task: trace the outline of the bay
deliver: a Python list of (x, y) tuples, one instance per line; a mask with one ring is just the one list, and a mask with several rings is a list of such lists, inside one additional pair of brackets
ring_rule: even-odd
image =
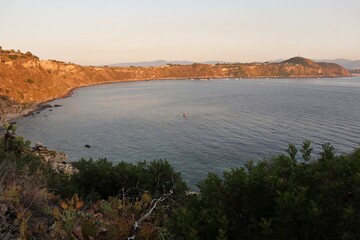
[[(51, 148), (67, 153), (70, 161), (76, 161), (82, 158), (106, 158), (114, 162), (124, 161), (135, 163), (143, 160), (166, 159), (173, 165), (176, 171), (180, 171), (190, 186), (194, 186), (210, 172), (219, 174), (228, 169), (242, 166), (249, 159), (260, 160), (278, 154), (285, 153), (288, 143), (292, 143), (299, 147), (304, 140), (311, 140), (314, 147), (314, 159), (321, 149), (321, 144), (328, 142), (332, 143), (337, 153), (347, 153), (360, 146), (360, 77), (345, 78), (303, 79), (240, 79), (194, 80), (165, 80), (108, 84), (77, 89), (71, 97), (55, 100), (48, 104), (61, 104), (62, 107), (44, 110), (32, 117), (18, 119), (18, 133), (34, 143), (40, 142)], [(89, 144), (92, 148), (85, 148), (84, 144)], [(187, 113), (187, 117), (183, 117), (183, 113)]]

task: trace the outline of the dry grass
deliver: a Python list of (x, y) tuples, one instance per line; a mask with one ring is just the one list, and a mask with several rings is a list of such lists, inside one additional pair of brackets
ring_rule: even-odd
[(41, 216), (44, 211), (44, 207), (47, 206), (48, 198), (48, 194), (40, 174), (29, 174), (27, 169), (21, 171), (17, 170), (15, 164), (9, 161), (5, 161), (0, 164), (0, 239), (22, 239), (26, 238), (28, 230), (33, 227), (35, 221), (29, 222), (30, 217), (45, 219)]

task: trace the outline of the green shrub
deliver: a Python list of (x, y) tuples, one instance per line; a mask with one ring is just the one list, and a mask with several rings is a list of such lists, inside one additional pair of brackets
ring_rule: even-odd
[(29, 78), (26, 80), (27, 83), (32, 84), (35, 82), (33, 79)]
[(291, 157), (281, 155), (268, 160), (261, 161), (256, 164), (250, 162), (243, 167), (225, 171), (222, 178), (212, 174), (199, 183), (200, 194), (189, 196), (185, 205), (173, 212), (168, 227), (176, 239), (219, 239), (225, 236), (229, 239), (357, 239), (360, 235), (360, 186), (360, 148), (347, 156), (335, 156), (333, 148), (329, 143), (324, 144), (319, 159), (308, 163), (311, 148), (308, 141), (302, 151), (306, 163), (294, 161), (296, 152), (293, 146), (289, 152)]
[(82, 197), (89, 200), (106, 199), (110, 196), (121, 196), (125, 193), (128, 197), (135, 198), (145, 191), (156, 197), (173, 190), (177, 195), (181, 194), (188, 188), (181, 178), (180, 173), (176, 173), (171, 165), (166, 161), (160, 160), (156, 160), (152, 162), (140, 162), (136, 164), (121, 162), (115, 165), (106, 159), (100, 159), (96, 161), (83, 159), (75, 163), (78, 172), (69, 177), (65, 175), (63, 176), (59, 175), (52, 178), (51, 183), (49, 187), (62, 196), (67, 197), (77, 193)]
[[(7, 124), (6, 135), (0, 141), (0, 238), (35, 239), (49, 239), (53, 238), (68, 239), (80, 237), (87, 238), (125, 239), (131, 236), (147, 239), (159, 238), (159, 232), (168, 239), (349, 239), (359, 239), (360, 232), (360, 148), (348, 155), (336, 155), (333, 147), (328, 143), (322, 145), (323, 149), (318, 159), (312, 158), (311, 153), (312, 148), (310, 141), (305, 141), (300, 150), (304, 161), (299, 161), (296, 157), (298, 148), (289, 144), (288, 155), (280, 155), (256, 163), (249, 161), (244, 166), (225, 171), (221, 177), (211, 173), (198, 184), (200, 193), (185, 195), (186, 185), (168, 162), (161, 160), (134, 164), (123, 162), (113, 164), (105, 159), (93, 160), (81, 160), (75, 164), (79, 172), (72, 175), (60, 174), (46, 170), (43, 163), (29, 151), (28, 143), (15, 135), (16, 127)], [(63, 196), (59, 201), (52, 201), (48, 189)], [(94, 203), (84, 202), (83, 197), (87, 200), (101, 200)], [(142, 225), (140, 229), (134, 228), (136, 222)], [(49, 188), (43, 188), (46, 180)], [(157, 210), (151, 213), (152, 206)], [(160, 204), (154, 207), (156, 201)], [(145, 215), (147, 220), (141, 220)]]
[(3, 101), (7, 102), (10, 101), (9, 97), (4, 95), (0, 95), (0, 100)]
[(8, 55), (9, 58), (13, 60), (15, 60), (19, 58), (17, 55)]
[(32, 153), (29, 148), (31, 141), (27, 140), (20, 136), (16, 136), (16, 125), (5, 123), (5, 131), (6, 131), (4, 136), (0, 138), (0, 163), (8, 161), (15, 163), (19, 170), (26, 168), (32, 172), (36, 172), (40, 169), (45, 170), (48, 168), (42, 162), (40, 158)]

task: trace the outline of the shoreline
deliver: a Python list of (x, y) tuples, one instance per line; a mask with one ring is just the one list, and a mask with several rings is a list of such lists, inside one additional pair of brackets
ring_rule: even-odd
[(308, 79), (315, 78), (313, 79), (321, 78), (319, 79), (328, 78), (333, 78), (354, 77), (357, 75), (352, 75), (350, 76), (326, 76), (322, 77), (310, 76), (292, 77), (272, 76), (247, 77), (230, 77), (218, 76), (210, 77), (206, 76), (198, 77), (190, 77), (192, 78), (184, 77), (180, 77), (158, 78), (147, 78), (129, 79), (110, 81), (94, 83), (86, 85), (83, 85), (71, 88), (64, 94), (57, 97), (49, 98), (51, 99), (44, 101), (40, 102), (36, 102), (32, 103), (35, 104), (42, 105), (58, 99), (66, 98), (71, 96), (75, 90), (86, 87), (98, 86), (99, 85), (111, 84), (131, 82), (140, 82), (153, 81), (176, 80), (209, 80), (230, 79), (234, 80), (251, 79)]
[[(294, 57), (278, 63), (259, 62), (245, 63), (235, 63), (199, 64), (183, 65), (171, 64), (164, 66), (150, 67), (138, 67), (134, 66), (126, 67), (92, 66), (83, 66), (73, 63), (69, 63), (53, 60), (41, 60), (36, 57), (18, 52), (15, 59), (10, 51), (0, 51), (0, 69), (3, 81), (0, 84), (0, 95), (7, 97), (11, 100), (17, 102), (18, 106), (26, 106), (21, 104), (44, 103), (55, 99), (67, 96), (75, 89), (81, 87), (109, 83), (142, 81), (165, 80), (199, 79), (240, 78), (248, 79), (275, 78), (328, 78), (351, 76), (350, 72), (339, 65), (331, 63), (316, 63), (309, 59), (298, 57)], [(18, 109), (10, 109), (14, 112)], [(6, 108), (11, 108), (7, 104)]]
[(313, 79), (322, 78), (331, 78), (356, 77), (360, 75), (354, 75), (348, 76), (327, 76), (321, 77), (309, 76), (293, 77), (271, 76), (247, 77), (230, 77), (216, 76), (210, 77), (206, 76), (189, 78), (185, 77), (180, 77), (158, 78), (148, 78), (130, 79), (111, 81), (107, 81), (74, 87), (69, 89), (65, 94), (51, 98), (45, 101), (39, 102), (33, 102), (30, 108), (23, 109), (19, 112), (13, 113), (9, 113), (4, 116), (1, 116), (0, 121), (0, 135), (4, 130), (3, 125), (7, 122), (15, 122), (16, 124), (16, 119), (30, 116), (36, 113), (44, 110), (51, 107), (46, 105), (50, 102), (60, 99), (66, 98), (72, 96), (74, 91), (81, 88), (109, 84), (125, 83), (134, 82), (158, 81), (175, 80), (195, 80), (199, 81), (204, 80), (210, 81), (208, 80), (230, 79), (234, 80), (251, 79), (307, 79), (315, 78)]
[(39, 104), (37, 103), (33, 103), (31, 107), (23, 109), (19, 112), (15, 112), (7, 113), (0, 118), (0, 134), (3, 132), (4, 128), (4, 124), (7, 122), (12, 123), (16, 123), (16, 119), (23, 117), (25, 117), (31, 114), (40, 110), (41, 110), (41, 106), (39, 106), (46, 103)]

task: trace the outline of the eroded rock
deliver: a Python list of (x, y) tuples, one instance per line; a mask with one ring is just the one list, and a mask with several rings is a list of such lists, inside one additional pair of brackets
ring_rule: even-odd
[(49, 163), (54, 170), (59, 173), (72, 174), (77, 172), (77, 168), (76, 170), (71, 163), (67, 162), (67, 154), (63, 153), (53, 150), (48, 149), (47, 147), (40, 143), (37, 143), (32, 149), (33, 153), (38, 156), (44, 161)]

